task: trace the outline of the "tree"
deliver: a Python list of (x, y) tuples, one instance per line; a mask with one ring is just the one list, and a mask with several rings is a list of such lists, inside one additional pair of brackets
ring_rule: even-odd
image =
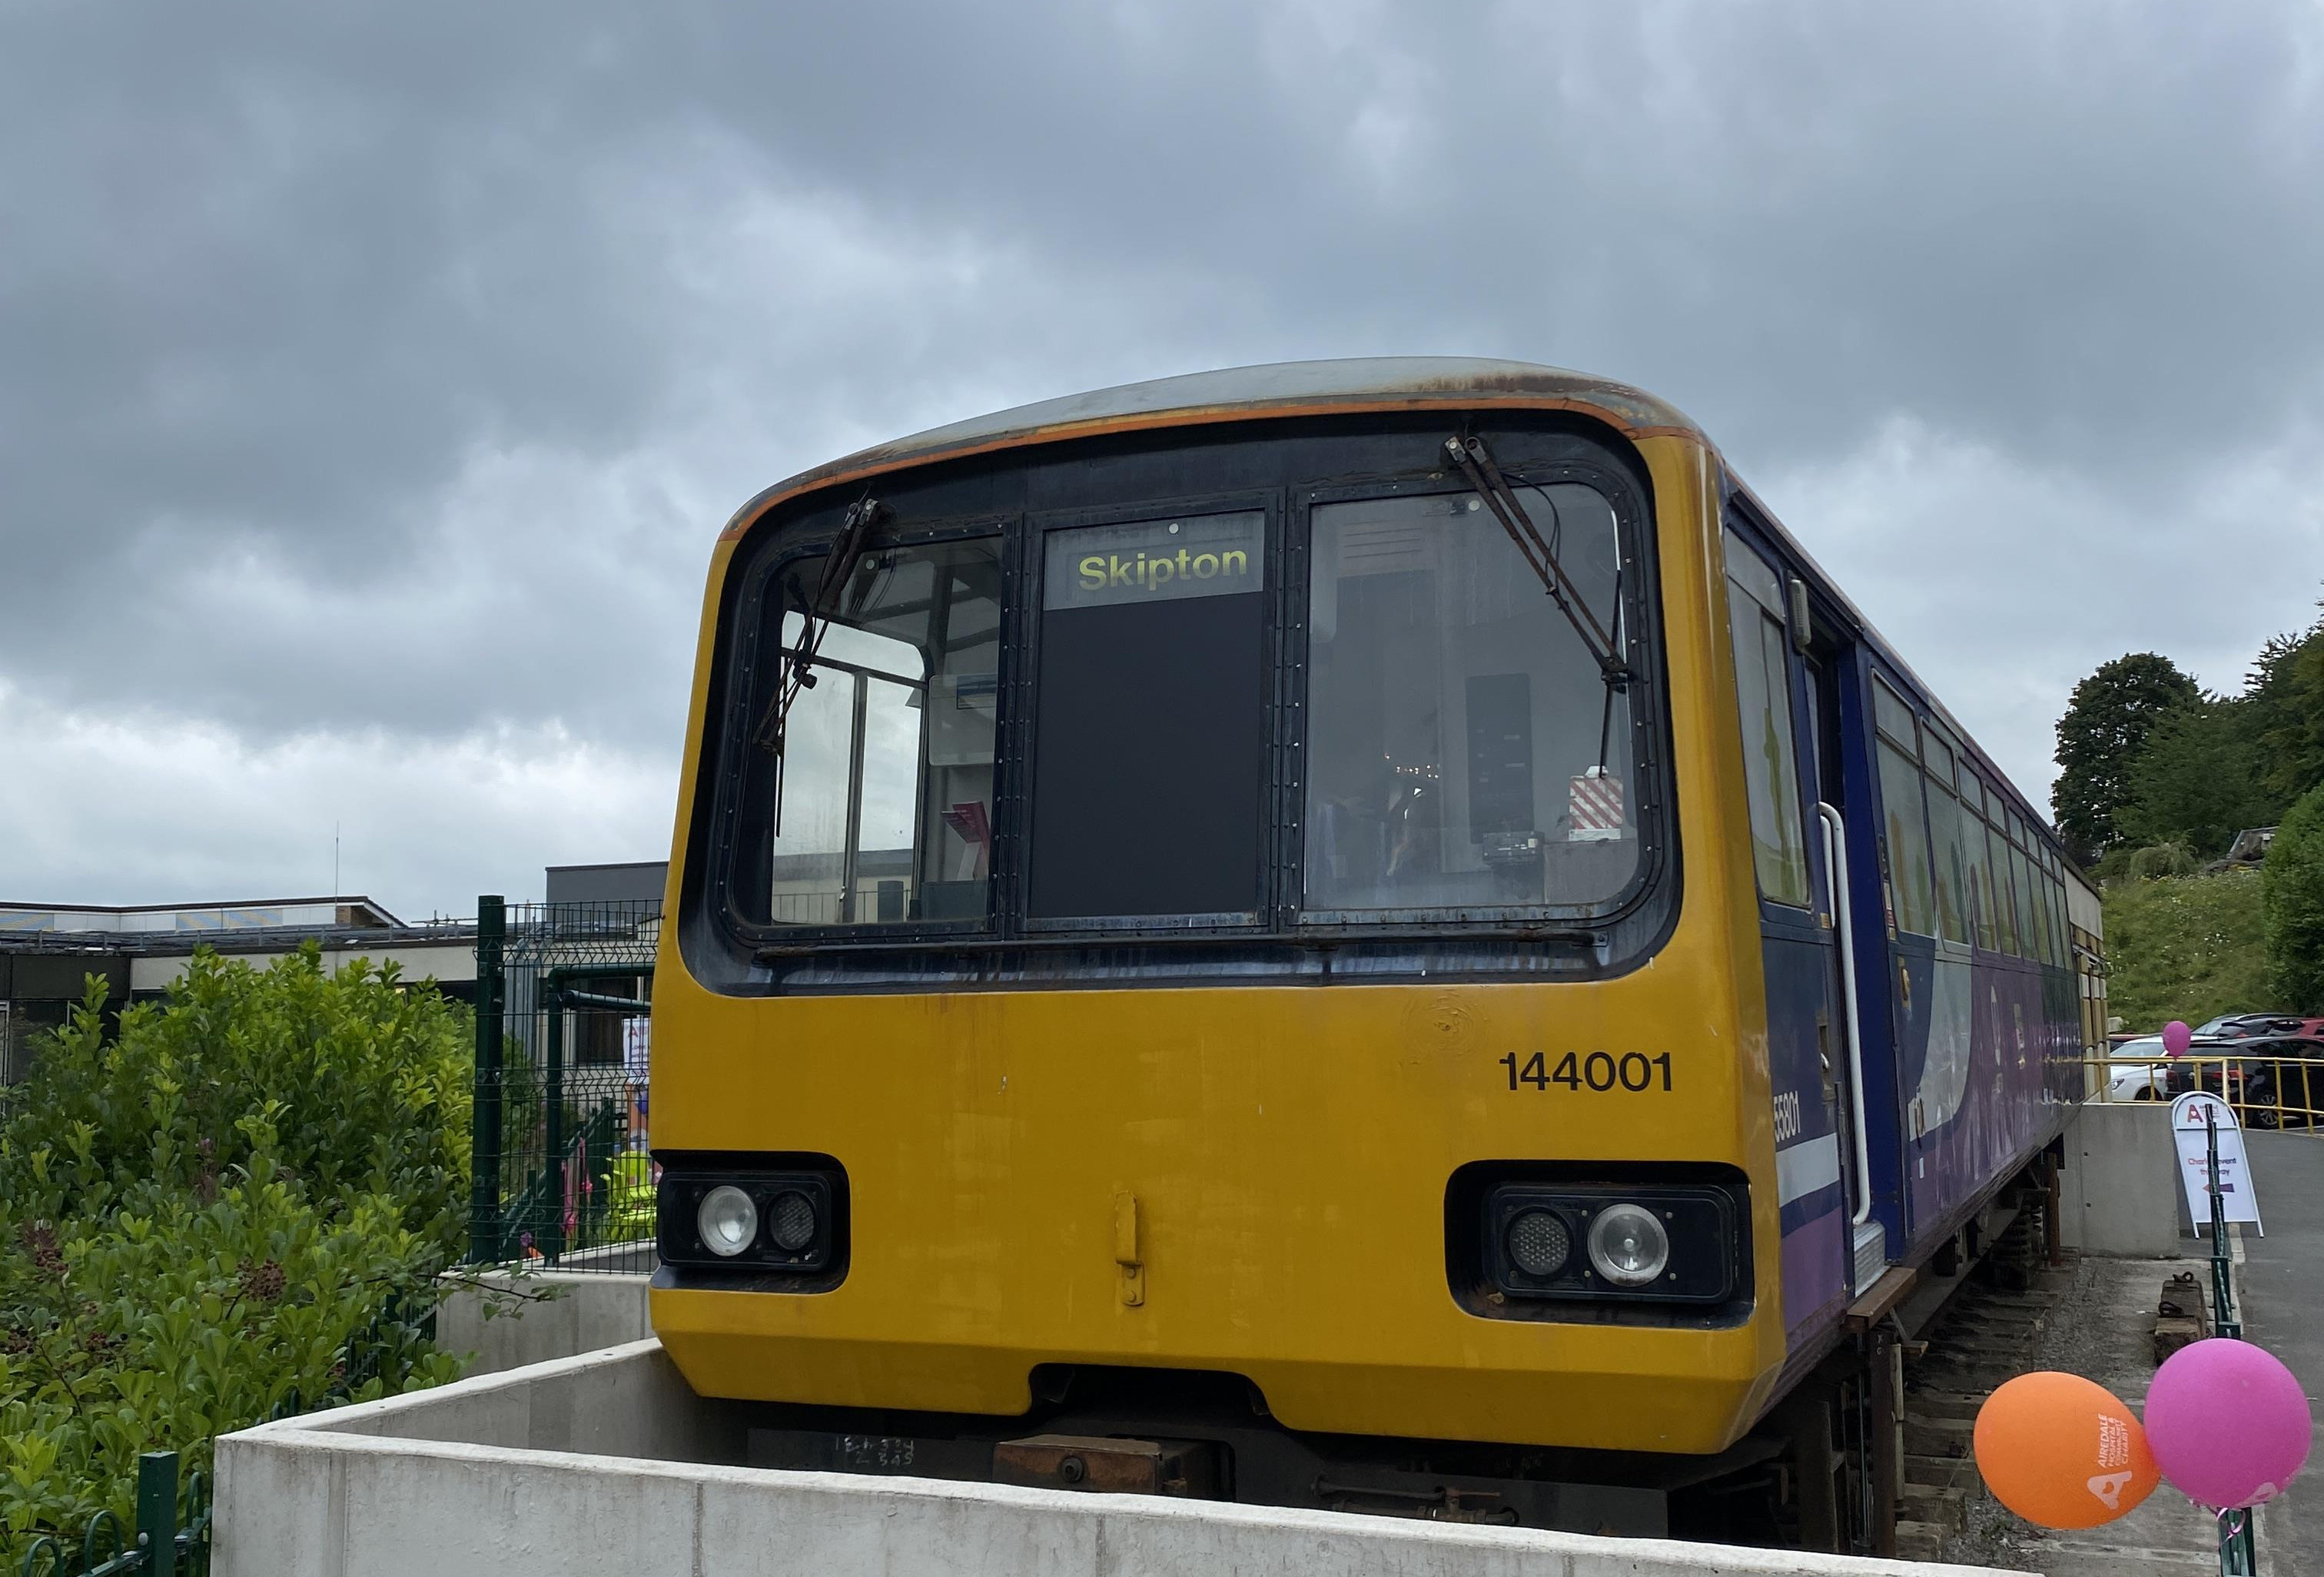
[(2061, 770), (2051, 794), (2058, 825), (2086, 865), (2121, 839), (2116, 816), (2131, 796), (2130, 773), (2156, 723), (2173, 709), (2202, 699), (2197, 684), (2166, 658), (2155, 653), (2134, 653), (2104, 664), (2077, 686), (2057, 726), (2056, 761)]
[(2116, 809), (2116, 830), (2130, 846), (2180, 843), (2202, 860), (2219, 858), (2240, 829), (2273, 824), (2285, 803), (2261, 784), (2253, 705), (2248, 699), (2204, 697), (2175, 708), (2155, 722), (2129, 771), (2129, 797)]
[(2282, 819), (2263, 870), (2265, 943), (2272, 989), (2284, 1010), (2309, 1013), (2324, 1010), (2324, 785), (2305, 794)]
[(2246, 693), (2252, 711), (2251, 730), (2255, 744), (2255, 766), (2262, 782), (2281, 803), (2288, 804), (2324, 779), (2324, 622), (2297, 637), (2275, 637), (2264, 647), (2246, 682)]

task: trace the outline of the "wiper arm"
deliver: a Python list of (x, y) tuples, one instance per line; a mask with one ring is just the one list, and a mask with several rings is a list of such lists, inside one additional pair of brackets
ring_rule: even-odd
[[(1515, 491), (1506, 480), (1483, 440), (1472, 435), (1458, 435), (1445, 439), (1444, 452), (1484, 500), (1601, 669), (1601, 678), (1610, 690), (1624, 688), (1634, 675), (1609, 634), (1591, 613), (1575, 585), (1563, 570), (1552, 544), (1542, 537)], [(1554, 505), (1551, 504), (1553, 534), (1557, 531)]]
[(872, 527), (890, 514), (887, 506), (868, 495), (848, 508), (826, 559), (824, 573), (806, 613), (796, 649), (787, 652), (778, 641), (775, 695), (753, 732), (754, 743), (775, 757), (774, 832), (779, 835), (788, 715), (801, 692), (816, 686), (815, 660), (839, 600), (861, 560)]

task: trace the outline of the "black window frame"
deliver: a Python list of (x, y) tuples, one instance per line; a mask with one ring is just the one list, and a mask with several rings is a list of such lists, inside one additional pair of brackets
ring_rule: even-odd
[[(791, 567), (806, 559), (826, 559), (834, 544), (831, 535), (801, 539), (748, 568), (734, 610), (717, 781), (711, 798), (713, 826), (707, 870), (713, 901), (724, 927), (755, 945), (858, 939), (979, 937), (994, 933), (1001, 909), (1000, 830), (1017, 773), (1005, 742), (1006, 723), (996, 732), (994, 831), (985, 916), (981, 918), (816, 925), (761, 925), (737, 908), (736, 880), (742, 858), (734, 835), (744, 801), (745, 778), (757, 761), (752, 738), (765, 694), (760, 684), (768, 593)], [(998, 684), (1003, 696), (1010, 689), (1013, 611), (1008, 595), (1017, 540), (1010, 516), (973, 515), (937, 520), (903, 530), (874, 533), (866, 542), (866, 552), (988, 539), (997, 540), (1002, 587)], [(736, 673), (748, 675), (750, 684), (730, 682)]]
[[(1018, 633), (1019, 688), (1010, 692), (1014, 715), (1004, 715), (1001, 726), (1018, 733), (1018, 757), (1028, 767), (1017, 813), (1019, 856), (1011, 872), (1016, 890), (1008, 918), (1025, 936), (1086, 935), (1135, 940), (1170, 936), (1242, 936), (1268, 934), (1275, 886), (1272, 854), (1282, 738), (1286, 729), (1278, 676), (1283, 664), (1280, 576), (1284, 530), (1281, 489), (1236, 491), (1184, 498), (1028, 512), (1020, 522), (1022, 570), (1018, 584), (1022, 613)], [(1043, 616), (1047, 597), (1047, 547), (1052, 532), (1250, 512), (1263, 516), (1261, 614), (1264, 623), (1259, 672), (1264, 732), (1271, 769), (1261, 774), (1256, 813), (1258, 832), (1257, 901), (1252, 910), (1178, 915), (1123, 914), (1078, 917), (1034, 917), (1027, 890), (1033, 833), (1034, 791), (1028, 766), (1035, 759)]]
[(1622, 552), (1622, 613), (1626, 632), (1649, 632), (1652, 660), (1639, 662), (1628, 687), (1630, 716), (1627, 778), (1639, 780), (1631, 808), (1638, 835), (1638, 860), (1630, 879), (1611, 897), (1589, 904), (1406, 908), (1388, 910), (1310, 908), (1304, 902), (1305, 863), (1307, 652), (1314, 512), (1319, 506), (1407, 497), (1456, 496), (1475, 491), (1454, 473), (1385, 489), (1377, 482), (1314, 486), (1302, 490), (1295, 506), (1296, 576), (1286, 576), (1286, 619), (1278, 626), (1283, 642), (1299, 641), (1298, 661), (1277, 666), (1289, 678), (1291, 709), (1296, 715), (1282, 798), (1285, 834), (1278, 845), (1283, 922), (1306, 936), (1359, 936), (1402, 927), (1454, 925), (1486, 927), (1558, 924), (1597, 925), (1629, 910), (1655, 882), (1668, 835), (1662, 787), (1669, 773), (1667, 747), (1658, 762), (1654, 746), (1657, 724), (1667, 740), (1667, 724), (1662, 715), (1661, 680), (1667, 663), (1661, 622), (1642, 595), (1646, 587), (1661, 586), (1652, 560), (1652, 523), (1615, 472), (1579, 460), (1503, 468), (1509, 485), (1519, 490), (1576, 483), (1597, 490), (1612, 509)]
[[(1646, 464), (1626, 440), (1591, 420), (1555, 411), (1443, 411), (1343, 419), (1283, 419), (1072, 440), (998, 456), (913, 467), (785, 499), (742, 531), (715, 616), (695, 774), (680, 788), (693, 802), (675, 931), (696, 979), (723, 995), (807, 995), (1131, 985), (1374, 983), (1416, 978), (1600, 980), (1644, 968), (1676, 928), (1683, 898), (1660, 543)], [(1608, 498), (1625, 537), (1625, 617), (1632, 621), (1631, 731), (1639, 865), (1623, 892), (1595, 906), (1541, 906), (1488, 921), (1451, 918), (1468, 911), (1393, 911), (1326, 923), (1298, 912), (1304, 867), (1305, 629), (1310, 502), (1470, 491), (1443, 469), (1443, 436), (1474, 427), (1489, 436), (1513, 486), (1581, 481)], [(868, 493), (907, 512), (918, 491), (971, 493), (987, 505), (904, 517), (871, 539), (881, 549), (999, 535), (1003, 581), (991, 886), (983, 918), (840, 925), (758, 925), (735, 908), (742, 792), (760, 687), (766, 590), (790, 564), (829, 553), (841, 506)], [(1261, 809), (1262, 909), (1258, 916), (1030, 918), (1026, 914), (1044, 547), (1048, 530), (1252, 509), (1266, 512), (1266, 798)], [(1259, 485), (1143, 492), (1137, 499), (1043, 506), (1043, 497), (1113, 484), (1080, 480), (1092, 449), (1160, 466), (1146, 447), (1279, 447), (1240, 470), (1283, 466)], [(973, 488), (954, 484), (962, 472), (998, 463), (1022, 475), (973, 475)]]

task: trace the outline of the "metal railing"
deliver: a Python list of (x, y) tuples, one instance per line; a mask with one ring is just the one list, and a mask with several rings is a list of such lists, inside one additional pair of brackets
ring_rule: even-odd
[(470, 1262), (576, 1271), (636, 1272), (654, 1269), (653, 1164), (648, 1152), (650, 994), (660, 916), (654, 902), (511, 905), (489, 896), (479, 899)]
[(2306, 1060), (2257, 1052), (2244, 1054), (2209, 1046), (2177, 1058), (2089, 1056), (2085, 1060), (2087, 1099), (2094, 1102), (2153, 1102), (2166, 1104), (2180, 1094), (2197, 1089), (2219, 1097), (2246, 1130), (2294, 1130), (2324, 1136), (2324, 1059)]
[(41, 1536), (29, 1546), (18, 1569), (19, 1577), (126, 1577), (133, 1572), (155, 1577), (206, 1577), (209, 1570), (213, 1511), (207, 1476), (197, 1471), (186, 1474), (181, 1511), (178, 1452), (151, 1452), (140, 1455), (134, 1527), (125, 1533), (113, 1511), (101, 1509), (91, 1517), (77, 1550), (54, 1535)]

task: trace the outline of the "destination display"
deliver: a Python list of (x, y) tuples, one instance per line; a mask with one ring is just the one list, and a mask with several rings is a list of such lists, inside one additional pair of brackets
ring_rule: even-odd
[(1044, 607), (1052, 610), (1076, 609), (1259, 592), (1264, 586), (1265, 515), (1253, 511), (1055, 530), (1048, 534), (1046, 549)]

